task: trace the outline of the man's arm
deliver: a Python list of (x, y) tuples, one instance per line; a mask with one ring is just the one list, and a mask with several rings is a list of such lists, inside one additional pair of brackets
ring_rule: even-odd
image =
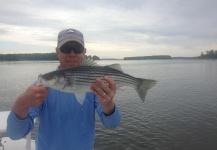
[(15, 103), (11, 112), (8, 117), (7, 124), (7, 132), (8, 136), (12, 139), (19, 139), (23, 137), (33, 128), (34, 124), (34, 117), (33, 119), (30, 115), (29, 117), (29, 108), (32, 107), (37, 107), (41, 105), (44, 101), (46, 98), (48, 93), (48, 89), (43, 87), (39, 85), (31, 85), (26, 91), (19, 96), (15, 102)]
[[(104, 78), (108, 83), (108, 85), (103, 82), (100, 78), (96, 78), (96, 82), (91, 85), (91, 89), (93, 92), (97, 97), (101, 106), (102, 107), (97, 108), (97, 111), (102, 121), (103, 125), (107, 127), (114, 128), (118, 126), (120, 122), (121, 118), (121, 114), (118, 108), (116, 107), (114, 102), (113, 99), (115, 95), (116, 91), (116, 84), (113, 79), (107, 76), (104, 77)], [(102, 113), (101, 111), (102, 109)]]

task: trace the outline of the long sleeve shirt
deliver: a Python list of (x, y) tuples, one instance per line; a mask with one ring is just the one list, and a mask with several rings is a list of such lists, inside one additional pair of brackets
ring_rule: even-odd
[(38, 116), (39, 124), (38, 129), (35, 140), (36, 146), (36, 150), (92, 150), (94, 145), (95, 125), (95, 113), (96, 111), (103, 125), (108, 128), (114, 128), (118, 126), (121, 119), (121, 115), (119, 110), (116, 106), (113, 114), (109, 116), (104, 115), (104, 114), (97, 98), (93, 93), (89, 92), (86, 93), (86, 97), (82, 106), (76, 99), (74, 94), (70, 93), (65, 93), (49, 88), (49, 92), (48, 96), (46, 100), (40, 107), (30, 108), (28, 118), (21, 120), (17, 118), (13, 111), (9, 114), (7, 122), (7, 133), (11, 139), (19, 139), (25, 136), (30, 130), (34, 128), (34, 118)]

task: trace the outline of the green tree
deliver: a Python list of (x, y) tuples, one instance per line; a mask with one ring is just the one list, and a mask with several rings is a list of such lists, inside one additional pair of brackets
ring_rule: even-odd
[(204, 58), (213, 59), (217, 59), (217, 50), (208, 50), (207, 49), (206, 54), (202, 54), (204, 53), (202, 51), (201, 54), (200, 58)]

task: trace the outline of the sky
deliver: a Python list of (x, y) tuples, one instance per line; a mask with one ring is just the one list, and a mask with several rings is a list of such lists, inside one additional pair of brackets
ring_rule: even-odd
[(87, 50), (87, 55), (96, 55), (102, 58), (120, 58), (137, 56), (170, 55), (173, 57), (190, 57), (199, 56), (203, 51), (204, 53), (208, 50), (217, 50), (217, 0), (54, 0), (50, 1), (42, 0), (21, 0), (17, 1), (11, 0), (0, 0), (0, 54), (17, 53), (47, 53), (54, 52), (57, 45), (57, 35), (62, 29), (74, 28), (82, 32), (84, 36), (85, 46)]

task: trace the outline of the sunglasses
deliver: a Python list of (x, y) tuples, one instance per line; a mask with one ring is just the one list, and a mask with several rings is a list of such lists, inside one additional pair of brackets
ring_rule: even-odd
[(71, 41), (67, 42), (60, 47), (60, 51), (65, 54), (68, 54), (72, 51), (74, 51), (75, 54), (81, 54), (82, 53), (84, 49), (83, 45), (82, 45), (79, 43), (75, 41)]

